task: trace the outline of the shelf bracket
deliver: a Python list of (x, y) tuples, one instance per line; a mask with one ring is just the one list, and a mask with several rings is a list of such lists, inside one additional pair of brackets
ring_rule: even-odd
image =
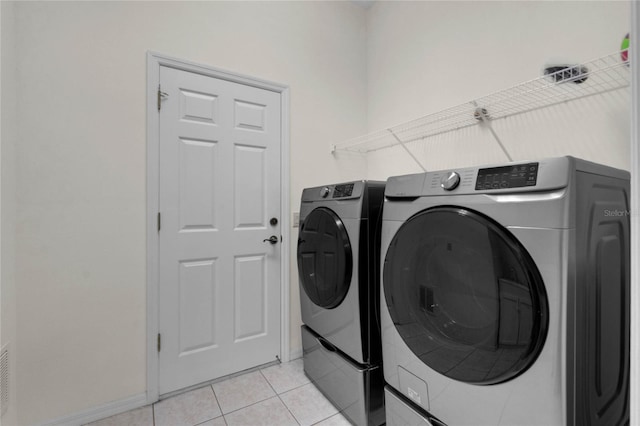
[(387, 129), (396, 140), (399, 144), (409, 155), (418, 165), (422, 170), (424, 172), (428, 172), (425, 168), (415, 156), (406, 146), (404, 142), (399, 138), (397, 136), (390, 128), (388, 129)]
[(474, 100), (472, 104), (477, 107), (474, 113), (474, 117), (489, 130), (496, 141), (509, 161), (512, 162), (513, 160), (499, 137), (495, 131), (492, 127), (491, 123), (490, 118), (486, 109), (478, 106)]

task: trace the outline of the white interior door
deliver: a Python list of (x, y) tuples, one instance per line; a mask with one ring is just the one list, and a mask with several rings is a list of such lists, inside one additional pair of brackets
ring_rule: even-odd
[[(168, 67), (160, 66), (161, 91), (165, 93), (160, 112), (160, 181), (159, 202), (161, 218), (159, 236), (159, 329), (161, 341), (159, 356), (159, 393), (163, 394), (272, 361), (280, 355), (281, 249), (280, 214), (281, 180), (281, 95), (275, 92)], [(266, 240), (274, 236), (274, 243)]]

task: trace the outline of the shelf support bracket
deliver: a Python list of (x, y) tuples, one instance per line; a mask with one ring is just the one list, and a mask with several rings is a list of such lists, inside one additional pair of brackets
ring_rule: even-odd
[(406, 146), (404, 142), (391, 130), (393, 129), (388, 128), (389, 133), (395, 138), (398, 143), (418, 165), (422, 170), (424, 172), (428, 172), (425, 168), (415, 156)]
[(499, 137), (495, 131), (492, 127), (491, 123), (490, 118), (485, 108), (478, 107), (477, 103), (473, 100), (472, 104), (477, 107), (474, 113), (474, 117), (490, 131), (493, 137), (496, 141), (509, 161), (512, 162), (513, 160)]

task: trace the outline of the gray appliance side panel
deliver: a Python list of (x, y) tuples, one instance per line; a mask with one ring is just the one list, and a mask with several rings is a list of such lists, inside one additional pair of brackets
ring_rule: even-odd
[(628, 181), (630, 178), (630, 173), (627, 171), (596, 163), (573, 157), (566, 157), (574, 163), (574, 168), (579, 172), (602, 176), (615, 178)]
[(568, 340), (575, 344), (575, 358), (566, 360), (569, 367), (574, 361), (575, 376), (573, 382), (568, 382), (568, 408), (568, 425), (628, 425), (629, 416), (630, 328), (630, 287), (629, 180), (578, 171), (575, 176), (576, 202), (576, 253), (575, 324), (568, 323)]
[(382, 354), (379, 307), (380, 300), (379, 293), (380, 280), (378, 273), (380, 262), (380, 243), (385, 184), (378, 182), (368, 182), (363, 208), (363, 218), (360, 223), (359, 256), (356, 260), (358, 265), (359, 304), (361, 340), (363, 345), (363, 361), (370, 364), (376, 364), (382, 362)]

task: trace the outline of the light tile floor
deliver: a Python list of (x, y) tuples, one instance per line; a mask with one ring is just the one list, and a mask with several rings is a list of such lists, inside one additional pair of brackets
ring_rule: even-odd
[(88, 426), (234, 426), (274, 425), (281, 426), (291, 425), (346, 426), (350, 424), (308, 379), (304, 373), (302, 358), (286, 363), (268, 367), (238, 376), (159, 401), (151, 406), (146, 406), (92, 423)]

